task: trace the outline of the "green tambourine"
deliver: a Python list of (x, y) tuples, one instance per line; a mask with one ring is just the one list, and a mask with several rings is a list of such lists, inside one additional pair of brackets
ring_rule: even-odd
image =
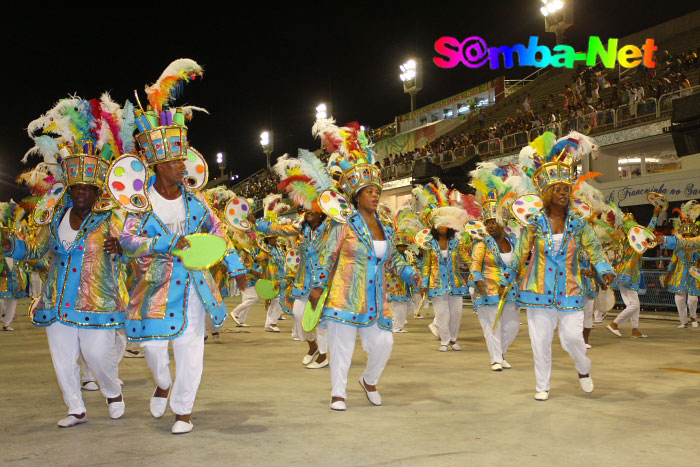
[(255, 289), (258, 296), (266, 300), (275, 298), (279, 293), (279, 289), (275, 287), (273, 283), (266, 279), (259, 279), (255, 285)]
[(172, 250), (172, 254), (179, 257), (183, 260), (184, 267), (189, 270), (202, 270), (207, 269), (219, 263), (225, 256), (227, 252), (227, 245), (226, 240), (218, 236), (204, 233), (198, 233), (183, 237), (188, 240), (190, 244), (189, 248), (182, 250), (176, 249)]
[(307, 301), (302, 320), (302, 327), (305, 332), (309, 333), (313, 331), (317, 326), (319, 324), (323, 308), (324, 308), (328, 293), (328, 288), (325, 288), (314, 309), (310, 301)]

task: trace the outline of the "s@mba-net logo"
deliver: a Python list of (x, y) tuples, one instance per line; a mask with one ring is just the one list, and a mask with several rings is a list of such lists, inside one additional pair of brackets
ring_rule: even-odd
[(658, 48), (654, 43), (654, 39), (647, 39), (641, 48), (634, 45), (625, 45), (618, 48), (618, 38), (609, 38), (605, 47), (598, 36), (589, 36), (587, 51), (578, 53), (572, 46), (561, 44), (551, 48), (538, 43), (538, 36), (531, 36), (527, 44), (517, 44), (510, 46), (488, 47), (484, 39), (478, 36), (472, 36), (460, 41), (454, 37), (444, 36), (435, 41), (435, 50), (440, 56), (433, 57), (433, 61), (439, 68), (453, 68), (461, 64), (470, 68), (479, 68), (488, 63), (491, 69), (498, 69), (502, 63), (507, 68), (513, 67), (517, 56), (519, 66), (531, 66), (543, 68), (547, 66), (573, 68), (575, 62), (584, 62), (588, 66), (593, 66), (599, 61), (607, 68), (614, 68), (617, 61), (623, 68), (632, 68), (642, 64), (648, 68), (655, 68), (654, 53)]

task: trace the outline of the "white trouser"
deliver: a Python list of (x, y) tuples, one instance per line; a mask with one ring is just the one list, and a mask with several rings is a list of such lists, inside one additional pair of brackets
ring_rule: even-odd
[(13, 320), (15, 315), (17, 303), (17, 299), (11, 298), (4, 298), (0, 300), (0, 316), (2, 316), (2, 323), (4, 327), (9, 327)]
[[(203, 370), (205, 320), (207, 315), (197, 295), (195, 299), (191, 293), (187, 313), (188, 326), (183, 334), (171, 340), (157, 340), (142, 342), (146, 361), (153, 374), (157, 386), (163, 389), (171, 388), (170, 395), (170, 408), (177, 415), (191, 415)], [(168, 343), (171, 342), (176, 365), (175, 382), (172, 381), (169, 365)]]
[(42, 290), (42, 282), (40, 274), (33, 270), (30, 274), (30, 294), (33, 299), (39, 296)]
[(81, 352), (89, 367), (94, 373), (103, 395), (107, 398), (113, 398), (121, 395), (121, 390), (118, 380), (118, 368), (115, 345), (115, 329), (86, 329), (67, 326), (59, 322), (55, 322), (46, 328), (47, 339), (59, 386), (62, 392), (65, 403), (68, 407), (68, 413), (77, 415), (87, 412), (82, 399), (80, 369), (78, 361)]
[[(420, 293), (414, 293), (412, 294), (413, 300), (412, 305), (413, 315), (414, 317), (420, 312), (419, 305), (420, 307), (422, 297)], [(427, 299), (425, 303), (427, 306)]]
[(583, 311), (566, 312), (558, 311), (554, 308), (527, 308), (528, 327), (532, 347), (535, 366), (536, 386), (536, 392), (549, 391), (552, 360), (552, 344), (555, 327), (559, 326), (559, 338), (562, 348), (567, 351), (574, 361), (577, 372), (582, 375), (589, 374), (591, 367), (591, 361), (586, 355), (585, 343), (582, 336), (583, 324)]
[(675, 294), (675, 300), (677, 307), (680, 319), (681, 324), (687, 324), (688, 320), (688, 311), (691, 318), (697, 318), (698, 297), (696, 296), (690, 295), (686, 292), (678, 294)]
[[(336, 397), (346, 398), (347, 378), (354, 350), (358, 328), (354, 326), (328, 320), (327, 324), (330, 359), (329, 363), (330, 367), (332, 389), (331, 396)], [(380, 329), (376, 322), (369, 327), (363, 327), (359, 329), (362, 346), (367, 354), (367, 365), (363, 375), (364, 381), (370, 385), (376, 385), (389, 359), (393, 345), (393, 334)]]
[(81, 383), (84, 384), (88, 382), (96, 382), (96, 377), (86, 362), (82, 353), (80, 353), (78, 362), (80, 367), (81, 377)]
[(501, 363), (508, 349), (517, 335), (519, 330), (519, 305), (511, 302), (504, 305), (503, 311), (495, 331), (493, 327), (497, 312), (497, 306), (480, 306), (478, 309), (478, 316), (483, 332), (490, 358), (491, 363)]
[(267, 328), (271, 326), (276, 326), (279, 318), (281, 316), (282, 310), (279, 297), (274, 297), (271, 301), (267, 311), (267, 314), (265, 326)]
[(248, 286), (245, 290), (241, 291), (242, 301), (233, 311), (233, 313), (238, 319), (240, 323), (245, 323), (248, 313), (253, 306), (258, 300), (258, 296), (256, 292), (254, 287)]
[(297, 326), (297, 336), (303, 341), (316, 341), (318, 348), (320, 354), (326, 354), (328, 351), (328, 330), (317, 326), (315, 330), (316, 335), (315, 339), (313, 333), (308, 333), (303, 330), (302, 324), (304, 311), (309, 298), (298, 298), (294, 300), (293, 311), (295, 320), (294, 325)]
[(595, 298), (590, 298), (587, 296), (583, 296), (583, 310), (584, 314), (583, 325), (584, 328), (591, 329), (593, 325), (594, 306)]
[(617, 316), (614, 321), (618, 326), (623, 324), (628, 320), (630, 320), (632, 327), (636, 329), (639, 325), (640, 305), (639, 299), (637, 291), (621, 286), (619, 288), (622, 299), (626, 306)]
[(116, 330), (115, 337), (115, 348), (117, 363), (121, 362), (124, 356), (127, 346), (127, 337), (123, 328), (119, 328), (121, 329)]
[(404, 328), (407, 322), (407, 317), (409, 312), (412, 307), (412, 301), (407, 301), (403, 302), (393, 301), (395, 302), (390, 302), (392, 313), (393, 331), (399, 330)]
[(445, 294), (439, 297), (433, 297), (432, 301), (435, 317), (434, 322), (440, 337), (441, 345), (447, 345), (451, 342), (456, 341), (461, 322), (462, 314), (462, 296)]

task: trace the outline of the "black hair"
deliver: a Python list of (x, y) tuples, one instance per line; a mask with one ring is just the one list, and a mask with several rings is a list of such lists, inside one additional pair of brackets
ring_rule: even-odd
[[(447, 234), (448, 240), (453, 238), (456, 234), (456, 230), (452, 229), (453, 228), (448, 228), (447, 230)], [(439, 238), (439, 234), (436, 227), (433, 226), (431, 229), (431, 234), (433, 238), (437, 239)]]

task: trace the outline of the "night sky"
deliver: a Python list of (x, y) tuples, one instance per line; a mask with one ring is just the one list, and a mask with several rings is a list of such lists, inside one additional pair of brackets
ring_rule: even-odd
[[(207, 157), (212, 174), (219, 174), (214, 159), (218, 150), (227, 153), (228, 169), (244, 176), (266, 166), (258, 136), (263, 129), (274, 131), (274, 156), (319, 147), (311, 133), (317, 103), (328, 102), (339, 124), (355, 120), (374, 128), (393, 121), (394, 116), (410, 111), (410, 100), (398, 77), (400, 64), (412, 57), (423, 58), (424, 88), (417, 96), (418, 108), (504, 74), (504, 70), (458, 68), (442, 70), (432, 63), (434, 41), (445, 34), (461, 39), (474, 35), (482, 36), (490, 47), (526, 43), (530, 35), (539, 35), (541, 44), (554, 46), (554, 34), (545, 33), (539, 0), (470, 2), (426, 2), (426, 9), (403, 8), (401, 1), (385, 5), (326, 2), (316, 7), (298, 4), (250, 11), (212, 8), (205, 2), (169, 3), (163, 8), (142, 8), (147, 2), (127, 6), (127, 2), (100, 2), (101, 9), (87, 9), (66, 3), (64, 7), (3, 8), (0, 31), (3, 72), (2, 99), (4, 106), (0, 122), (0, 200), (19, 199), (28, 193), (13, 182), (22, 168), (21, 157), (32, 144), (25, 131), (27, 124), (50, 108), (56, 101), (72, 92), (89, 99), (109, 90), (115, 102), (133, 99), (133, 90), (155, 81), (171, 60), (184, 57), (194, 59), (205, 68), (204, 78), (186, 86), (178, 103), (206, 107), (212, 115), (196, 114), (190, 125), (189, 141)], [(574, 27), (567, 31), (565, 43), (583, 50), (590, 35), (619, 38), (695, 10), (694, 2), (678, 1), (653, 2), (596, 0), (576, 2)], [(514, 67), (505, 73), (507, 79), (521, 77), (535, 69)], [(39, 158), (29, 160), (35, 166)]]

